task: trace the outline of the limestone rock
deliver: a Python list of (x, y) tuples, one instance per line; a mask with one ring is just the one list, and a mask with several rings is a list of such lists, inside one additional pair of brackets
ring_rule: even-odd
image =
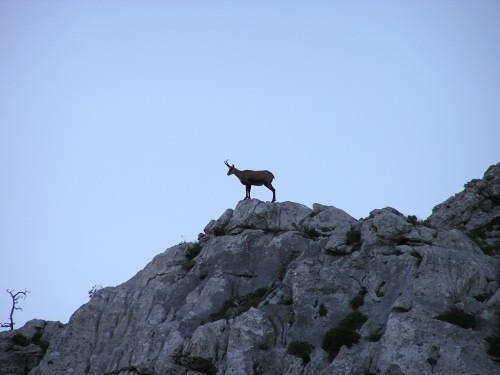
[(420, 222), (406, 217), (392, 207), (373, 210), (366, 219), (356, 220), (338, 208), (315, 204), (312, 209), (293, 202), (267, 203), (254, 199), (242, 201), (206, 226), (198, 244), (179, 244), (158, 255), (130, 280), (114, 288), (104, 288), (73, 314), (68, 324), (52, 337), (49, 347), (40, 364), (29, 371), (31, 375), (121, 375), (144, 374), (192, 375), (207, 374), (325, 375), (336, 374), (499, 374), (499, 365), (488, 353), (488, 339), (500, 335), (500, 261), (496, 256), (499, 166), (489, 168), (483, 180), (470, 182), (464, 191), (436, 208), (428, 221)]
[(254, 363), (255, 359), (259, 357), (259, 352), (268, 350), (274, 343), (274, 330), (268, 317), (262, 312), (252, 307), (249, 311), (236, 318), (230, 325), (230, 331), (228, 341), (226, 364), (224, 374), (230, 375), (249, 374), (253, 372)]
[(467, 183), (464, 190), (435, 207), (432, 214), (428, 220), (431, 225), (437, 228), (444, 229), (457, 229), (464, 232), (482, 248), (487, 254), (500, 256), (500, 163), (489, 167), (481, 180), (473, 180)]
[(35, 319), (27, 322), (23, 327), (15, 330), (0, 332), (0, 375), (17, 375), (26, 374), (26, 372), (37, 366), (47, 350), (53, 338), (59, 334), (64, 326), (60, 323)]
[(218, 362), (223, 359), (227, 348), (227, 340), (228, 334), (226, 329), (227, 324), (225, 320), (220, 320), (215, 322), (205, 324), (197, 328), (184, 347), (182, 355), (178, 361), (186, 368), (205, 373), (216, 373)]
[(268, 203), (260, 201), (256, 199), (241, 200), (236, 207), (226, 230), (230, 233), (235, 234), (240, 233), (244, 229), (260, 229), (267, 232), (292, 231), (296, 231), (301, 230), (301, 226), (305, 219), (311, 214), (312, 210), (303, 205), (291, 202), (275, 203)]
[(215, 220), (211, 220), (204, 229), (204, 233), (208, 235), (221, 235), (225, 234), (225, 229), (228, 224), (230, 221), (235, 210), (231, 209), (227, 209), (221, 216), (219, 219)]
[(331, 235), (336, 231), (345, 233), (353, 227), (357, 225), (357, 221), (345, 212), (335, 207), (329, 207), (317, 204), (313, 204), (313, 212), (304, 220), (303, 227), (304, 231), (313, 233), (319, 236), (327, 236)]

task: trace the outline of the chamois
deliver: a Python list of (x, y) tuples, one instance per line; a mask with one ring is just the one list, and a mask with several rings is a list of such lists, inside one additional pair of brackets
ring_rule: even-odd
[(234, 163), (231, 167), (228, 163), (228, 159), (224, 163), (229, 169), (227, 173), (228, 176), (233, 174), (236, 175), (242, 184), (246, 186), (246, 197), (243, 199), (250, 199), (250, 191), (252, 185), (257, 186), (261, 186), (263, 185), (273, 192), (273, 197), (272, 202), (276, 202), (275, 194), (275, 190), (272, 184), (272, 180), (274, 179), (274, 175), (269, 171), (265, 170), (261, 171), (245, 170), (239, 170), (235, 168)]

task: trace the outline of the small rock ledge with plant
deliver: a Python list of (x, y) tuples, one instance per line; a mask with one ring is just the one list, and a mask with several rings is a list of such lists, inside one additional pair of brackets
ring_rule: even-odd
[[(482, 179), (469, 182), (464, 190), (435, 208), (432, 215), (423, 222), (390, 208), (376, 209), (365, 219), (357, 220), (338, 208), (316, 204), (311, 208), (294, 202), (266, 203), (254, 199), (242, 201), (208, 224), (196, 243), (181, 243), (156, 256), (147, 266), (130, 280), (116, 287), (101, 289), (73, 315), (66, 326), (56, 328), (38, 355), (40, 363), (31, 363), (30, 375), (86, 374), (97, 375), (167, 374), (172, 375), (219, 374), (305, 374), (309, 375), (334, 374), (500, 374), (500, 163), (489, 168)], [(0, 335), (4, 355), (18, 353), (34, 339), (24, 328)], [(0, 370), (1, 374), (24, 374), (30, 369), (25, 367), (21, 373)]]

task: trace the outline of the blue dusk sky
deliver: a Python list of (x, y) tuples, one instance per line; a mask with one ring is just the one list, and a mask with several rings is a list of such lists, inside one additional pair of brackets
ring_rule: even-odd
[[(182, 241), (195, 241), (206, 224), (245, 197), (245, 189), (234, 176), (226, 176), (225, 158), (241, 169), (268, 169), (274, 173), (278, 201), (294, 201), (311, 207), (314, 202), (338, 207), (356, 218), (368, 217), (370, 210), (390, 206), (424, 220), (435, 206), (462, 189), (465, 182), (482, 176), (487, 167), (500, 161), (500, 0), (382, 1), (11, 1), (0, 1), (0, 322), (7, 322), (11, 304), (6, 289), (31, 291), (13, 317), (19, 327), (32, 317), (66, 322), (77, 308), (86, 302), (92, 285), (115, 286), (129, 279), (159, 253)], [(269, 189), (254, 187), (252, 197), (269, 201), (272, 195)]]

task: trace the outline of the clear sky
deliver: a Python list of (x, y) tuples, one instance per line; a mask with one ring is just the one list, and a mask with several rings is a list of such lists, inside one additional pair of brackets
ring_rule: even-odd
[[(337, 206), (356, 218), (366, 217), (372, 209), (391, 206), (406, 214), (426, 218), (434, 206), (463, 189), (463, 185), (500, 160), (500, 0), (383, 1), (0, 1), (0, 322), (7, 322), (11, 304), (5, 288), (31, 291), (14, 317), (19, 326), (33, 317), (67, 322), (71, 314), (88, 299), (87, 291), (95, 284), (115, 286), (129, 279), (159, 253), (183, 240), (193, 241), (211, 219), (215, 219), (245, 196), (245, 189), (234, 176), (226, 176), (225, 158), (241, 169), (270, 169), (276, 177), (277, 200)], [(270, 201), (272, 193), (263, 187), (252, 189), (252, 197)]]

